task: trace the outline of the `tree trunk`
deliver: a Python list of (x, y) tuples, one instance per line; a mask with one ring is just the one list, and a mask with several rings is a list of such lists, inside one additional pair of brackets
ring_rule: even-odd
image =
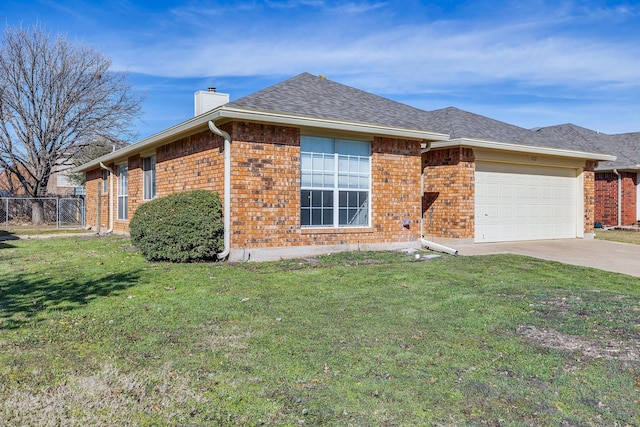
[(32, 200), (32, 216), (31, 214), (32, 225), (36, 226), (37, 225), (42, 225), (45, 223), (44, 210), (43, 201), (39, 199)]

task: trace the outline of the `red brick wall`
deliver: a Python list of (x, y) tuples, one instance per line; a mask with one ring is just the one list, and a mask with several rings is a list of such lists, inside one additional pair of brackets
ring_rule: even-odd
[[(372, 144), (371, 227), (361, 228), (301, 229), (300, 224), (300, 132), (299, 128), (239, 122), (234, 122), (222, 127), (232, 136), (231, 153), (232, 163), (231, 180), (231, 249), (287, 247), (317, 245), (416, 242), (420, 235), (421, 200), (420, 187), (421, 159), (419, 142), (375, 137)], [(199, 188), (218, 192), (222, 200), (224, 166), (223, 139), (207, 130), (156, 148), (156, 176), (157, 196)], [(129, 220), (143, 200), (142, 163), (140, 155), (129, 157)], [(89, 197), (89, 193), (97, 194), (97, 185), (101, 184), (101, 172), (97, 170), (87, 173), (87, 223), (95, 222), (95, 196)], [(116, 221), (115, 231), (128, 231), (128, 221)], [(115, 193), (113, 213), (117, 213)], [(408, 220), (410, 226), (404, 227), (403, 220)], [(103, 222), (108, 221), (108, 216), (103, 214)]]
[[(224, 171), (224, 155), (223, 150), (224, 142), (222, 138), (207, 130), (156, 148), (156, 189), (158, 197), (177, 192), (199, 189), (203, 189), (217, 192), (222, 199)], [(138, 181), (142, 185), (142, 175)], [(138, 199), (142, 202), (142, 192)], [(134, 210), (138, 205), (133, 205)]]
[[(157, 148), (156, 152), (156, 185), (157, 197), (176, 192), (194, 189), (206, 189), (218, 192), (222, 198), (223, 180), (223, 139), (207, 130), (178, 140)], [(128, 218), (131, 219), (136, 209), (143, 203), (143, 183), (142, 156), (137, 154), (128, 158)], [(102, 171), (99, 167), (87, 172), (86, 193), (86, 217), (87, 225), (95, 226), (97, 215), (96, 208), (97, 204), (98, 186), (102, 186)], [(128, 232), (128, 226), (129, 220), (117, 220), (117, 176), (113, 175), (113, 202), (114, 230), (118, 232)], [(103, 193), (101, 201), (101, 228), (106, 229), (109, 225), (109, 193)], [(108, 165), (116, 173), (116, 163)], [(144, 155), (152, 155), (153, 151)]]
[(299, 146), (300, 134), (299, 129), (286, 127), (247, 123), (233, 122), (229, 131), (232, 137), (231, 208), (231, 246), (236, 249), (244, 248), (287, 246), (299, 244), (299, 213), (300, 209), (299, 176)]
[(638, 185), (637, 177), (637, 173), (622, 172), (622, 196), (623, 200), (622, 205), (622, 225), (631, 225), (637, 223), (637, 183)]
[[(372, 146), (372, 205), (371, 228), (300, 228), (300, 130), (292, 128), (242, 123), (234, 123), (232, 134), (232, 159), (232, 248), (281, 247), (323, 245), (415, 242), (419, 237), (420, 205), (420, 142), (383, 138), (374, 138)], [(403, 219), (409, 219), (409, 227), (403, 227)]]
[(594, 213), (595, 221), (600, 222), (604, 226), (613, 226), (618, 225), (618, 203), (620, 203), (621, 211), (620, 225), (631, 225), (637, 222), (636, 214), (637, 194), (636, 190), (637, 180), (637, 174), (628, 172), (620, 172), (621, 188), (621, 201), (618, 201), (618, 176), (612, 172), (597, 172), (595, 175), (595, 193), (594, 202), (595, 208)]
[[(410, 242), (420, 238), (421, 208), (422, 193), (420, 195), (421, 183), (421, 149), (420, 142), (386, 138), (375, 138), (372, 147), (372, 225), (381, 236), (383, 242)], [(409, 226), (403, 227), (403, 220), (408, 220)]]
[(583, 192), (584, 216), (583, 233), (593, 233), (595, 217), (595, 198), (594, 194), (595, 184), (594, 176), (595, 176), (594, 170), (595, 166), (595, 162), (591, 161), (587, 161), (583, 170)]
[(423, 154), (422, 159), (425, 181), (423, 205), (424, 229), (426, 237), (432, 237), (466, 239), (474, 237), (475, 229), (475, 202), (474, 198), (475, 190), (475, 159), (472, 149), (459, 147), (439, 150), (431, 150)]
[[(109, 192), (111, 189), (109, 181), (107, 181), (107, 192), (103, 192), (103, 170), (99, 168), (87, 172), (86, 177), (86, 193), (85, 197), (86, 211), (86, 224), (90, 226), (96, 226), (98, 219), (101, 232), (109, 228)], [(98, 201), (98, 197), (100, 197), (100, 216), (99, 219), (97, 213)], [(113, 190), (115, 195), (117, 189), (114, 182)], [(114, 165), (106, 165), (113, 169)]]

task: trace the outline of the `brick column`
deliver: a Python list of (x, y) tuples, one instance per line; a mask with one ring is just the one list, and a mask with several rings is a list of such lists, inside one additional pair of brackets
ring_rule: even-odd
[(424, 154), (422, 159), (425, 178), (425, 193), (423, 201), (423, 213), (425, 238), (433, 237), (463, 239), (473, 238), (475, 233), (475, 158), (471, 148), (457, 147), (440, 150), (431, 150)]

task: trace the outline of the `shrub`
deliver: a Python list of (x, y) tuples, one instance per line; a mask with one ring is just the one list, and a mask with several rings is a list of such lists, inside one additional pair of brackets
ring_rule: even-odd
[(215, 259), (217, 254), (224, 248), (224, 227), (222, 219), (221, 203), (217, 194), (202, 190), (196, 190), (180, 193), (176, 193), (147, 202), (140, 206), (136, 211), (129, 225), (132, 242), (142, 253), (147, 260), (166, 260), (174, 262), (185, 262)]

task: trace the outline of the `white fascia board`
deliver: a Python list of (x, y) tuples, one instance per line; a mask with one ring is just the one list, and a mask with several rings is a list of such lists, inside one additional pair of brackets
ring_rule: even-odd
[(343, 121), (299, 115), (275, 113), (265, 111), (228, 108), (223, 107), (216, 112), (220, 118), (225, 118), (287, 125), (299, 127), (310, 127), (383, 136), (411, 139), (411, 140), (430, 141), (443, 141), (449, 139), (449, 135), (440, 133), (420, 130), (378, 125), (367, 123)]
[(476, 139), (460, 138), (441, 142), (439, 141), (432, 144), (431, 149), (445, 148), (461, 146), (476, 148), (480, 148), (507, 151), (519, 152), (543, 155), (556, 156), (601, 161), (616, 161), (616, 156), (604, 154), (553, 148), (549, 147), (533, 146)]
[(101, 163), (112, 163), (126, 158), (133, 154), (137, 154), (151, 149), (164, 143), (175, 139), (175, 137), (181, 134), (187, 134), (192, 132), (199, 127), (206, 127), (209, 120), (212, 120), (212, 111), (206, 114), (195, 117), (158, 133), (154, 134), (135, 143), (100, 157), (73, 169), (73, 172), (84, 172), (98, 167)]
[(449, 139), (449, 135), (433, 132), (363, 123), (341, 121), (297, 115), (273, 113), (264, 111), (250, 110), (222, 106), (213, 110), (143, 139), (133, 144), (103, 156), (73, 169), (74, 172), (82, 172), (97, 168), (101, 163), (109, 163), (126, 158), (130, 155), (158, 146), (175, 139), (178, 135), (191, 133), (199, 127), (205, 127), (210, 120), (216, 121), (222, 119), (233, 119), (267, 123), (271, 123), (301, 127), (308, 127), (392, 137), (423, 141), (444, 141)]

